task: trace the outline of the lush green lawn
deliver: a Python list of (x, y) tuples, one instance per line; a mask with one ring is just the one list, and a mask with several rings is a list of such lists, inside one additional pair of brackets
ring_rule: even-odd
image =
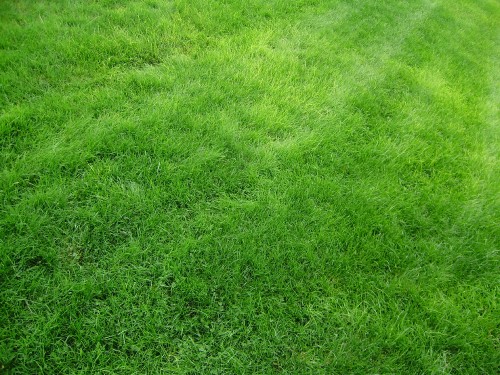
[(494, 374), (500, 369), (499, 251), (500, 239), (499, 151), (500, 61), (500, 2), (496, 0), (204, 0), (80, 1), (0, 0), (0, 367), (0, 374), (75, 373), (305, 374), (432, 373)]

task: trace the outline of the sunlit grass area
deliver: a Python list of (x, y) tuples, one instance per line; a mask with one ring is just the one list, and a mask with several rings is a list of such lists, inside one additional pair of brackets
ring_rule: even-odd
[(499, 296), (500, 194), (499, 154), (500, 2), (496, 0), (240, 0), (198, 0), (84, 1), (0, 0), (0, 373), (217, 374), (497, 374), (500, 362)]

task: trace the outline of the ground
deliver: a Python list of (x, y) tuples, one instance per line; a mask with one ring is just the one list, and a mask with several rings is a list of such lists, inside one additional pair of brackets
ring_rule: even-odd
[(0, 373), (25, 374), (43, 373), (316, 374), (452, 374), (491, 374), (499, 372), (499, 275), (500, 216), (499, 165), (500, 2), (496, 0), (247, 0), (148, 0), (138, 1), (0, 0)]

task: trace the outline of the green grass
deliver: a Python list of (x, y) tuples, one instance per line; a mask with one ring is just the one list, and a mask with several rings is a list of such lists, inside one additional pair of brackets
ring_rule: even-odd
[(494, 374), (500, 367), (499, 291), (500, 199), (499, 139), (500, 73), (500, 2), (496, 0), (251, 0), (199, 0), (87, 1), (0, 0), (0, 373), (25, 374), (45, 373), (314, 374)]

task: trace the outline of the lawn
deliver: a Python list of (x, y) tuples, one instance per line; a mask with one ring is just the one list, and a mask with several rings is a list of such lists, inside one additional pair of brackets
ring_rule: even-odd
[(496, 0), (106, 0), (0, 0), (0, 374), (37, 374), (492, 374), (500, 371), (500, 114), (500, 2)]

